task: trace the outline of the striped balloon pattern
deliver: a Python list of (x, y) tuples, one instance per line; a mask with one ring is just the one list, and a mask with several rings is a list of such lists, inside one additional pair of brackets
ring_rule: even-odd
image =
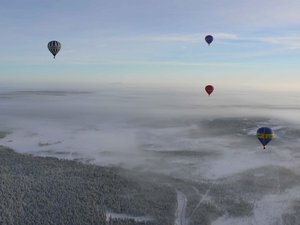
[(273, 137), (273, 133), (271, 128), (266, 127), (262, 127), (257, 130), (257, 137), (258, 139), (262, 144), (265, 150), (265, 146), (271, 141)]
[(54, 57), (55, 59), (55, 57), (60, 50), (61, 48), (61, 43), (57, 41), (50, 41), (48, 44), (48, 48), (51, 53), (52, 53)]

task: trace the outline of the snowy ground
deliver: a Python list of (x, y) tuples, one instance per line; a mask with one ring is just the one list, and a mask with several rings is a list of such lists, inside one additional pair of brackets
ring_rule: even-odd
[[(300, 165), (300, 127), (298, 95), (288, 95), (274, 99), (272, 94), (265, 94), (265, 99), (257, 98), (259, 94), (244, 93), (240, 95), (232, 92), (216, 93), (208, 98), (204, 93), (184, 91), (173, 91), (130, 89), (126, 88), (110, 89), (103, 89), (93, 92), (55, 91), (9, 91), (0, 93), (0, 132), (8, 132), (4, 139), (0, 139), (0, 144), (11, 147), (17, 151), (56, 157), (83, 160), (102, 165), (116, 165), (141, 171), (149, 171), (197, 183), (206, 182), (217, 187), (225, 194), (235, 198), (243, 198), (250, 208), (250, 214), (234, 215), (228, 208), (230, 203), (220, 203), (216, 190), (205, 190), (199, 194), (195, 193), (195, 197), (200, 198), (205, 197), (201, 203), (196, 202), (197, 210), (201, 210), (209, 204), (215, 205), (220, 212), (213, 215), (207, 224), (222, 225), (233, 224), (262, 224), (267, 225), (284, 224), (288, 221), (300, 221), (296, 215), (299, 209), (300, 195), (299, 177)], [(271, 126), (275, 133), (275, 137), (264, 152), (255, 137), (256, 130), (261, 126)], [(184, 216), (190, 223), (197, 224), (193, 219), (199, 211), (191, 212)], [(275, 179), (271, 180), (272, 188), (263, 182), (271, 176)], [(179, 194), (179, 203), (184, 206), (184, 195)], [(226, 183), (223, 189), (217, 185)], [(177, 224), (187, 224), (178, 220), (177, 220)], [(247, 190), (247, 184), (254, 189)], [(187, 208), (191, 201), (187, 198)], [(236, 190), (235, 194), (229, 191)]]
[(175, 225), (187, 225), (186, 217), (186, 213), (187, 199), (183, 192), (177, 191), (177, 208), (175, 214)]

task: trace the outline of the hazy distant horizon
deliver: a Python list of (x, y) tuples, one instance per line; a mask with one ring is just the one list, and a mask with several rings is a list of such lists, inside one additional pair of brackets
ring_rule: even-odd
[[(288, 149), (298, 144), (297, 134), (290, 136), (292, 142), (285, 139), (285, 132), (297, 132), (300, 127), (299, 113), (300, 105), (294, 102), (298, 95), (278, 94), (276, 99), (274, 93), (224, 91), (217, 88), (211, 96), (207, 95), (204, 90), (187, 90), (129, 87), (124, 87), (116, 85), (92, 91), (48, 90), (30, 90), (0, 91), (0, 114), (2, 131), (12, 132), (5, 138), (1, 140), (1, 144), (11, 147), (17, 151), (72, 159), (79, 158), (88, 160), (101, 165), (121, 165), (128, 167), (143, 166), (151, 168), (156, 164), (156, 160), (164, 158), (168, 155), (154, 153), (185, 151), (197, 154), (217, 154), (218, 158), (223, 148), (232, 153), (238, 151), (242, 158), (247, 157), (243, 153), (264, 154), (260, 144), (256, 139), (255, 134), (257, 127), (266, 125), (271, 126), (275, 133), (275, 139), (267, 146), (272, 155), (285, 145)], [(229, 151), (227, 145), (231, 146), (235, 142), (239, 143), (236, 147)]]

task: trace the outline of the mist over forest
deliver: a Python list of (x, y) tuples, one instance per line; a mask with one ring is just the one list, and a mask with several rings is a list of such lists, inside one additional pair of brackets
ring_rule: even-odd
[(62, 0), (58, 1), (40, 0), (2, 0), (0, 10), (0, 150), (0, 225), (230, 225), (300, 225), (300, 88), (300, 28), (300, 0), (229, 0), (107, 0)]
[[(0, 93), (1, 145), (8, 147), (20, 153), (27, 153), (37, 156), (73, 160), (90, 165), (127, 169), (130, 179), (138, 181), (143, 176), (143, 181), (161, 185), (164, 190), (170, 187), (171, 192), (168, 213), (173, 211), (175, 224), (223, 224), (296, 224), (292, 221), (299, 221), (298, 213), (300, 199), (294, 196), (300, 196), (299, 147), (300, 121), (298, 117), (300, 108), (295, 100), (300, 95), (296, 93), (284, 93), (254, 92), (226, 90), (221, 93), (217, 90), (212, 96), (207, 96), (203, 90), (173, 89), (127, 87), (119, 86), (80, 91), (68, 90), (8, 90)], [(256, 138), (256, 129), (262, 126), (272, 127), (275, 135), (273, 140), (264, 151)], [(151, 213), (151, 207), (156, 207), (150, 204), (144, 212), (110, 210), (110, 212), (152, 218), (158, 215)], [(176, 219), (178, 204), (183, 204), (185, 221), (180, 223)], [(154, 221), (159, 224), (162, 219), (160, 214)], [(165, 217), (171, 221), (172, 213)], [(174, 199), (177, 192), (177, 204)]]

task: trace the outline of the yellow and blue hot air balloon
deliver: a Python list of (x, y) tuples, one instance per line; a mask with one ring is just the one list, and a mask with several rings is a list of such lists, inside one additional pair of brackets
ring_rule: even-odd
[(266, 127), (262, 127), (257, 130), (257, 136), (258, 140), (262, 143), (264, 150), (265, 148), (265, 146), (271, 141), (273, 137), (273, 133), (271, 128)]

